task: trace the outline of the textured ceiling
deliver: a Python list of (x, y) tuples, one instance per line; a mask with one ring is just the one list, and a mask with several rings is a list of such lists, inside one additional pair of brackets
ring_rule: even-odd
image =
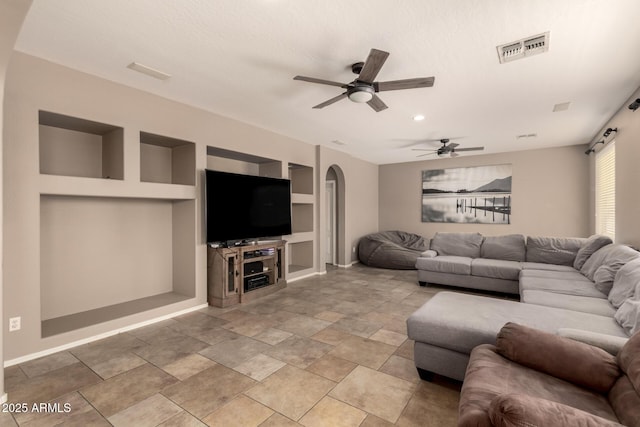
[[(487, 153), (587, 143), (640, 84), (640, 2), (636, 0), (342, 0), (307, 1), (297, 0), (67, 0), (61, 1), (35, 0), (16, 44), (17, 50), (60, 64), (268, 129), (313, 144), (322, 144), (378, 164), (418, 160), (412, 148), (438, 146), (428, 139), (459, 137), (460, 147), (484, 145)], [(435, 87), (379, 93), (389, 109), (376, 113), (366, 105), (344, 100), (318, 111), (310, 107), (342, 93), (340, 88), (291, 80), (297, 74), (344, 82), (354, 80), (349, 64), (365, 60), (370, 48), (388, 51), (390, 55), (378, 77), (380, 81), (435, 76)], [(547, 31), (551, 32), (549, 52), (500, 65), (495, 46)], [(168, 81), (157, 80), (126, 68), (133, 60), (173, 75)], [(554, 104), (572, 102), (568, 111), (552, 113)], [(516, 135), (537, 133), (536, 138), (516, 139)], [(413, 122), (412, 116), (423, 113), (425, 121)]]

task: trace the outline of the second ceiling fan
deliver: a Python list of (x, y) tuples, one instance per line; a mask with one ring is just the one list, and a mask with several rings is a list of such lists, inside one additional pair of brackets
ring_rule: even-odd
[(438, 141), (443, 145), (436, 149), (411, 149), (414, 151), (428, 151), (428, 153), (422, 154), (416, 157), (421, 157), (434, 154), (440, 157), (445, 157), (448, 155), (451, 157), (457, 157), (457, 152), (473, 151), (477, 151), (484, 150), (484, 147), (479, 147), (457, 148), (460, 145), (456, 143), (449, 143), (450, 139), (442, 139)]
[(310, 77), (300, 76), (295, 76), (293, 80), (299, 80), (314, 83), (340, 87), (347, 90), (339, 95), (313, 107), (317, 109), (323, 108), (347, 97), (353, 102), (366, 103), (374, 110), (379, 112), (389, 107), (376, 95), (377, 92), (386, 91), (429, 87), (433, 86), (435, 78), (431, 77), (416, 78), (382, 82), (376, 82), (375, 79), (389, 55), (387, 52), (372, 48), (365, 62), (359, 62), (351, 65), (351, 70), (359, 76), (350, 83), (343, 83)]

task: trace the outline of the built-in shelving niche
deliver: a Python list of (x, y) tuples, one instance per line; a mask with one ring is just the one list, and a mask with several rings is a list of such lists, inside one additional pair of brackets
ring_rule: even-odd
[(191, 142), (186, 141), (145, 132), (140, 132), (140, 181), (145, 182), (190, 185), (195, 185), (195, 144)]
[(271, 177), (274, 178), (282, 178), (282, 162), (277, 160), (215, 147), (208, 146), (207, 149), (207, 169), (223, 172), (235, 173), (247, 175)]
[(288, 246), (289, 261), (288, 266), (288, 271), (295, 279), (296, 275), (303, 276), (313, 269), (314, 265), (314, 242), (313, 238), (314, 224), (314, 171), (313, 167), (289, 162), (288, 167), (289, 179), (291, 180), (292, 194), (292, 228), (293, 234), (290, 239)]
[(124, 176), (123, 149), (124, 132), (123, 128), (107, 124), (45, 111), (39, 111), (39, 169), (41, 174), (122, 180)]
[(293, 163), (289, 163), (289, 178), (292, 184), (292, 193), (298, 194), (313, 195), (314, 193), (313, 167), (306, 166)]
[(288, 271), (290, 274), (313, 268), (313, 241), (304, 241), (302, 242), (289, 243), (289, 260)]
[(188, 300), (195, 297), (195, 200), (172, 200), (40, 195), (41, 334), (43, 338), (117, 319), (126, 316)]
[(292, 205), (292, 233), (302, 233), (313, 232), (314, 228), (314, 218), (313, 213), (314, 209), (314, 205), (310, 203), (297, 203), (293, 202)]

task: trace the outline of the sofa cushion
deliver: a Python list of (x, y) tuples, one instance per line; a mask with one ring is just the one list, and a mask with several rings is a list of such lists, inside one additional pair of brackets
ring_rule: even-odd
[(475, 346), (485, 343), (495, 343), (496, 335), (506, 322), (511, 321), (554, 333), (560, 328), (582, 329), (625, 338), (628, 336), (614, 318), (556, 308), (480, 296), (443, 291), (434, 296), (407, 319), (407, 331), (410, 339), (468, 355)]
[(438, 256), (431, 258), (418, 258), (416, 264), (416, 268), (435, 272), (465, 275), (471, 275), (471, 265), (472, 259), (467, 257), (455, 256)]
[(627, 246), (619, 244), (612, 244), (603, 247), (597, 251), (586, 261), (581, 269), (580, 268), (581, 273), (594, 282), (595, 273), (600, 266), (604, 265), (608, 265), (618, 270), (628, 262), (639, 257), (640, 257), (640, 253)]
[(431, 241), (430, 249), (435, 250), (440, 255), (445, 255), (475, 258), (480, 257), (480, 250), (483, 239), (483, 236), (479, 233), (447, 233), (437, 232)]
[(619, 267), (615, 265), (601, 265), (594, 273), (594, 287), (607, 296), (612, 288), (614, 279), (619, 269)]
[(579, 250), (574, 261), (573, 267), (580, 270), (589, 257), (598, 250), (603, 247), (609, 244), (613, 243), (610, 237), (602, 235), (591, 235)]
[(571, 266), (563, 265), (549, 264), (534, 262), (523, 262), (522, 265), (523, 270), (536, 270), (559, 271), (574, 271), (575, 269)]
[(527, 237), (526, 252), (526, 261), (553, 264), (572, 266), (576, 256), (586, 239), (582, 238), (535, 237), (534, 237)]
[(500, 331), (496, 340), (496, 347), (499, 354), (516, 363), (587, 388), (603, 393), (609, 391), (621, 374), (615, 357), (603, 350), (593, 346), (512, 322), (508, 322)]
[[(618, 420), (605, 396), (601, 394), (554, 377), (533, 370), (512, 362), (496, 353), (495, 346), (484, 344), (473, 350), (462, 387), (459, 408), (459, 426), (492, 426), (488, 418), (489, 408), (493, 399), (500, 395), (508, 393), (526, 394), (535, 398), (545, 399), (576, 408), (613, 421)], [(553, 426), (558, 424), (540, 424), (539, 426)]]
[(481, 247), (480, 256), (484, 258), (501, 260), (520, 261), (525, 261), (526, 249), (524, 236), (519, 234), (512, 234), (514, 235), (494, 236), (485, 236)]
[(640, 299), (632, 298), (625, 300), (615, 313), (615, 320), (626, 330), (628, 334), (635, 334), (636, 332), (640, 332)]
[(496, 259), (477, 258), (472, 260), (471, 265), (471, 274), (475, 276), (495, 278), (511, 280), (518, 280), (521, 269), (520, 263), (516, 261), (512, 261)]
[(606, 299), (606, 295), (603, 294), (594, 287), (593, 283), (587, 280), (556, 279), (536, 277), (521, 277), (519, 284), (520, 294), (527, 290), (534, 290), (545, 291), (554, 293), (599, 298)]
[(634, 295), (636, 291), (636, 287), (640, 286), (640, 257), (627, 263), (617, 271), (611, 291), (609, 293), (608, 298), (612, 305), (617, 308), (628, 298)]
[(554, 279), (577, 280), (592, 283), (585, 277), (575, 269), (571, 268), (571, 270), (556, 271), (548, 270), (524, 270), (520, 273), (520, 277), (534, 277)]
[(562, 294), (538, 290), (525, 290), (521, 295), (521, 302), (531, 304), (543, 305), (544, 306), (561, 308), (569, 310), (595, 314), (610, 317), (614, 317), (616, 310), (606, 299), (575, 295)]

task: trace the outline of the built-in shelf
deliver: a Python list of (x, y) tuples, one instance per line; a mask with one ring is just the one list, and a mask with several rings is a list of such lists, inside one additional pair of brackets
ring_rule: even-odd
[(170, 185), (144, 182), (134, 183), (117, 180), (100, 180), (92, 178), (75, 177), (52, 175), (40, 175), (40, 194), (49, 195), (72, 196), (107, 197), (137, 198), (179, 200), (195, 199), (197, 194), (195, 186), (183, 185)]
[(313, 167), (311, 167), (293, 163), (289, 163), (288, 167), (289, 169), (289, 178), (291, 181), (292, 193), (294, 193), (309, 195), (314, 195), (314, 190)]
[(276, 178), (282, 178), (282, 162), (277, 160), (235, 151), (209, 146), (207, 149), (207, 169), (223, 172), (243, 174), (248, 175), (269, 177)]
[(145, 182), (190, 185), (195, 185), (195, 144), (191, 142), (145, 132), (140, 132), (140, 181)]
[(290, 274), (304, 270), (313, 268), (313, 240), (305, 241), (290, 243), (288, 245), (289, 256), (288, 271)]
[(41, 336), (44, 338), (117, 319), (142, 312), (170, 305), (191, 299), (191, 297), (172, 292), (169, 292), (160, 294), (121, 303), (86, 311), (41, 321)]
[(39, 111), (39, 169), (41, 174), (121, 180), (124, 178), (123, 147), (124, 133), (123, 128), (93, 121), (45, 111)]
[(292, 233), (301, 233), (312, 232), (314, 229), (314, 205), (307, 203), (302, 204), (300, 203), (292, 203)]

